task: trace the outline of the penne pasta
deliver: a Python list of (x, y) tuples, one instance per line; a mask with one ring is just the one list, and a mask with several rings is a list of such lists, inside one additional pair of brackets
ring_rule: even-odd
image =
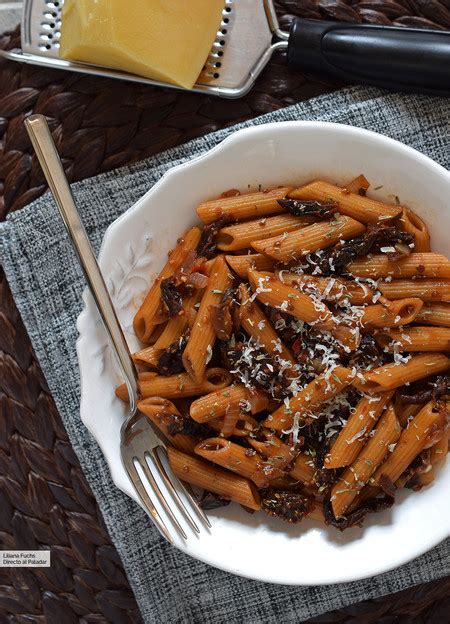
[(297, 289), (281, 282), (275, 278), (273, 273), (257, 272), (252, 269), (248, 271), (248, 279), (252, 289), (258, 300), (262, 303), (281, 310), (287, 314), (307, 323), (316, 325), (318, 324), (325, 329), (331, 329), (335, 326), (332, 320), (332, 314), (325, 304), (318, 304), (312, 300), (309, 296), (302, 293)]
[(197, 215), (205, 224), (209, 224), (224, 216), (228, 217), (231, 221), (238, 220), (253, 219), (284, 212), (284, 210), (278, 203), (278, 199), (284, 199), (291, 189), (291, 187), (282, 187), (270, 190), (245, 194), (241, 194), (237, 191), (236, 195), (207, 201), (200, 204), (197, 209)]
[(283, 476), (283, 472), (279, 469), (272, 466), (270, 462), (266, 462), (256, 451), (247, 449), (237, 444), (223, 438), (209, 438), (198, 444), (195, 448), (196, 454), (210, 461), (249, 479), (255, 483), (260, 488), (267, 487), (272, 479)]
[(434, 412), (434, 402), (431, 401), (425, 405), (402, 432), (395, 448), (382, 465), (377, 470), (371, 480), (371, 485), (380, 485), (383, 477), (388, 479), (390, 482), (395, 483), (421, 451), (435, 444), (445, 433), (445, 421), (446, 419), (445, 408), (438, 409)]
[[(211, 393), (201, 397), (193, 402), (190, 407), (190, 415), (193, 420), (201, 423), (225, 416), (230, 405), (237, 404), (242, 404), (245, 408), (245, 404), (249, 402), (249, 391), (244, 385), (238, 384)], [(252, 414), (258, 413), (267, 407), (268, 401), (267, 395), (263, 391), (255, 390), (252, 397), (253, 408), (251, 411)], [(250, 409), (245, 410), (250, 412)]]
[(443, 435), (440, 440), (433, 445), (430, 450), (430, 460), (432, 465), (435, 465), (445, 460), (449, 449), (449, 433), (448, 428)]
[(450, 328), (450, 304), (442, 303), (432, 303), (424, 305), (415, 320), (416, 322), (429, 325), (435, 325)]
[(133, 360), (138, 364), (142, 364), (156, 367), (160, 356), (164, 350), (171, 346), (174, 342), (180, 338), (186, 329), (192, 325), (192, 315), (193, 311), (197, 312), (193, 306), (200, 301), (202, 294), (202, 290), (196, 290), (193, 296), (187, 298), (183, 303), (183, 313), (169, 319), (159, 336), (152, 346), (143, 349), (133, 355)]
[(325, 516), (323, 511), (323, 507), (321, 504), (317, 503), (313, 508), (311, 512), (309, 513), (307, 517), (308, 519), (312, 519), (318, 521), (322, 523), (325, 523)]
[(288, 488), (289, 488), (294, 485), (295, 481), (288, 476), (283, 476), (285, 477), (280, 477), (271, 481), (270, 486), (272, 489), (277, 490), (275, 489), (282, 490)]
[[(404, 376), (403, 384), (407, 385), (411, 382), (444, 372), (450, 367), (450, 360), (442, 353), (422, 353), (417, 355), (412, 356), (404, 362), (399, 363), (389, 364), (379, 369), (375, 369), (366, 375), (371, 378), (371, 372), (376, 374), (372, 377), (382, 384), (395, 384), (398, 376)], [(417, 409), (417, 405), (404, 405), (401, 410), (401, 420), (410, 417)], [(365, 384), (361, 384), (368, 392), (372, 392), (372, 380)], [(383, 372), (382, 368), (386, 369)]]
[(252, 268), (258, 271), (271, 271), (274, 265), (273, 260), (262, 254), (247, 254), (245, 255), (228, 255), (225, 257), (227, 262), (233, 271), (238, 274), (238, 276), (244, 279), (247, 277), (247, 273), (250, 268)]
[(148, 342), (157, 323), (155, 318), (159, 309), (161, 301), (161, 292), (160, 285), (163, 280), (172, 276), (182, 264), (189, 252), (196, 249), (201, 237), (201, 233), (199, 227), (193, 227), (182, 238), (178, 240), (176, 248), (170, 253), (169, 258), (166, 264), (159, 275), (155, 280), (145, 299), (134, 318), (133, 325), (137, 336), (144, 342)]
[(378, 423), (373, 436), (369, 438), (355, 461), (344, 472), (333, 486), (331, 493), (331, 501), (333, 512), (336, 518), (343, 517), (354, 500), (381, 463), (388, 452), (389, 445), (396, 443), (400, 436), (401, 430), (393, 406), (389, 405)]
[(388, 299), (400, 299), (410, 297), (416, 297), (421, 299), (425, 302), (450, 302), (450, 280), (417, 279), (415, 280), (400, 279), (389, 282), (381, 282), (378, 287), (382, 294)]
[(291, 316), (309, 324), (318, 329), (332, 332), (335, 338), (352, 351), (356, 348), (358, 341), (358, 334), (355, 330), (336, 321), (325, 303), (315, 300), (301, 292), (296, 288), (287, 285), (275, 278), (274, 274), (255, 271), (251, 269), (248, 273), (248, 280), (258, 300), (265, 304), (278, 309)]
[[(382, 492), (381, 488), (374, 486), (370, 485), (366, 485), (358, 494), (353, 502), (349, 507), (348, 512), (351, 513), (357, 509), (363, 507), (365, 502), (369, 500), (373, 500)], [(371, 483), (372, 478), (368, 479)]]
[(333, 200), (339, 203), (339, 212), (343, 215), (349, 216), (363, 223), (373, 223), (384, 222), (399, 216), (403, 208), (399, 206), (383, 203), (358, 194), (352, 193), (347, 190), (321, 180), (318, 180), (290, 192), (289, 197), (297, 199), (322, 201)]
[(403, 208), (402, 213), (399, 219), (399, 224), (402, 230), (414, 235), (415, 239), (414, 244), (414, 248), (416, 252), (430, 252), (430, 237), (427, 226), (419, 216), (411, 210), (407, 208)]
[(164, 331), (167, 320), (166, 315), (162, 311), (162, 307), (160, 303), (160, 305), (154, 319), (154, 321), (156, 324), (150, 336), (146, 342), (147, 345), (152, 345), (158, 340), (160, 336)]
[(272, 459), (272, 465), (278, 468), (283, 469), (291, 463), (298, 453), (294, 448), (285, 443), (277, 436), (272, 432), (266, 430), (263, 431), (265, 439), (262, 441), (250, 436), (247, 440), (253, 448), (264, 457)]
[(266, 427), (275, 430), (282, 431), (290, 429), (294, 423), (294, 418), (298, 421), (304, 421), (308, 419), (308, 415), (314, 412), (315, 408), (339, 393), (353, 381), (353, 375), (351, 370), (339, 366), (334, 368), (330, 375), (323, 374), (318, 376), (295, 395), (297, 396), (292, 397), (279, 408), (265, 419), (262, 424)]
[(288, 373), (295, 374), (296, 361), (290, 351), (284, 345), (268, 319), (255, 301), (251, 301), (248, 289), (243, 283), (239, 287), (239, 295), (241, 303), (240, 316), (241, 327), (251, 336), (256, 339), (269, 355), (281, 361), (289, 363)]
[[(188, 326), (188, 315), (184, 309), (184, 313), (169, 319), (164, 330), (154, 344), (153, 347), (157, 350), (161, 351), (169, 347), (174, 342), (179, 339)], [(186, 303), (190, 306), (192, 299), (190, 298)]]
[(140, 364), (146, 366), (155, 367), (157, 366), (159, 357), (161, 353), (161, 349), (156, 348), (152, 345), (137, 352), (132, 355), (133, 360), (136, 364)]
[(400, 330), (391, 330), (376, 334), (375, 339), (379, 345), (388, 351), (394, 352), (396, 351), (419, 352), (450, 351), (450, 328), (415, 326), (414, 327), (404, 328)]
[(419, 412), (421, 408), (421, 404), (410, 404), (404, 405), (400, 402), (397, 404), (396, 402), (395, 408), (398, 419), (400, 424), (402, 428), (405, 428), (410, 420)]
[[(439, 464), (448, 452), (446, 388), (450, 369), (450, 259), (431, 250), (427, 226), (412, 210), (366, 197), (370, 182), (361, 174), (344, 188), (318, 180), (297, 189), (288, 186), (242, 195), (234, 189), (197, 207), (204, 226), (191, 228), (177, 244), (133, 320), (136, 334), (146, 344), (132, 356), (137, 365), (148, 369), (138, 375), (139, 408), (169, 445), (169, 459), (175, 473), (183, 480), (246, 506), (294, 523), (309, 515), (341, 530), (360, 522), (365, 514), (391, 503), (395, 486), (418, 490), (439, 477)], [(124, 383), (115, 390), (118, 397), (128, 402), (127, 388)], [(422, 405), (431, 397), (436, 404)]]
[(315, 471), (313, 461), (310, 455), (300, 452), (297, 456), (290, 471), (289, 472), (289, 476), (299, 481), (308, 486), (312, 485), (314, 481), (314, 475)]
[(347, 298), (352, 305), (361, 305), (367, 303), (371, 303), (375, 292), (363, 283), (352, 282), (340, 277), (333, 277), (329, 278), (293, 273), (283, 270), (277, 269), (274, 274), (277, 279), (283, 283), (292, 286), (297, 287), (300, 291), (305, 293), (312, 292), (325, 301), (332, 302), (341, 301)]
[[(230, 385), (231, 381), (231, 376), (229, 372), (220, 368), (211, 368), (206, 371), (205, 379), (200, 383), (195, 382), (187, 373), (182, 373), (170, 376), (162, 376), (155, 374), (151, 374), (139, 373), (139, 380), (138, 384), (141, 397), (143, 399), (150, 397), (160, 397), (170, 399), (189, 397), (212, 392)], [(117, 397), (124, 401), (128, 402), (128, 393), (125, 384), (121, 384), (116, 390)]]
[(192, 327), (197, 311), (195, 307), (201, 300), (204, 292), (198, 288), (193, 295), (185, 299), (183, 303), (183, 313), (173, 318), (169, 319), (164, 330), (153, 346), (158, 349), (166, 349), (181, 336), (186, 329)]
[(418, 298), (405, 298), (382, 304), (369, 305), (365, 307), (361, 318), (360, 323), (365, 331), (369, 331), (375, 328), (385, 328), (401, 326), (414, 322), (423, 306), (423, 301)]
[(209, 306), (219, 304), (224, 291), (230, 286), (232, 280), (223, 255), (217, 257), (211, 270), (211, 274), (201, 300), (200, 305), (194, 324), (191, 329), (188, 342), (183, 353), (182, 359), (185, 370), (197, 384), (201, 383), (204, 377), (207, 365), (212, 355), (212, 351), (216, 338), (216, 334), (211, 320)]
[(152, 423), (160, 430), (165, 438), (177, 449), (190, 455), (194, 455), (194, 451), (197, 441), (191, 436), (180, 433), (172, 434), (170, 431), (171, 416), (175, 415), (181, 417), (180, 413), (174, 404), (166, 399), (155, 397), (151, 397), (138, 402), (138, 410), (147, 416)]
[[(432, 464), (428, 464), (424, 469), (421, 468), (417, 471), (411, 468), (407, 469), (394, 484), (397, 489), (406, 488), (418, 491), (425, 485), (427, 485), (434, 480), (434, 473)], [(430, 453), (429, 449), (426, 453), (429, 462)]]
[(437, 278), (450, 279), (450, 261), (444, 255), (428, 252), (430, 253), (412, 253), (405, 258), (394, 261), (390, 261), (388, 255), (384, 254), (377, 255), (373, 255), (369, 258), (358, 259), (350, 263), (345, 271), (356, 277), (370, 278), (374, 279), (383, 278), (390, 276), (394, 278), (411, 278), (415, 277), (428, 278)]
[(325, 458), (324, 463), (324, 467), (330, 469), (335, 469), (351, 465), (356, 459), (364, 446), (368, 437), (393, 394), (392, 391), (370, 396), (365, 396), (360, 399), (353, 412), (339, 434)]
[[(429, 468), (431, 469), (426, 472), (415, 475), (415, 483), (412, 487), (413, 491), (414, 490), (419, 490), (426, 486), (431, 484), (435, 478), (433, 467)], [(411, 487), (409, 484), (408, 483), (408, 487)]]
[(225, 438), (230, 437), (233, 433), (239, 420), (240, 416), (240, 404), (238, 400), (229, 404), (225, 412), (223, 419), (222, 426), (220, 434)]
[(174, 474), (180, 479), (190, 484), (207, 490), (232, 501), (254, 510), (260, 510), (260, 500), (258, 492), (254, 485), (246, 479), (235, 475), (227, 471), (212, 465), (196, 457), (192, 457), (172, 447), (168, 447), (167, 450), (169, 462)]
[(277, 216), (244, 222), (239, 224), (227, 226), (220, 230), (216, 240), (219, 249), (226, 252), (247, 249), (254, 240), (262, 240), (296, 230), (310, 224), (315, 220), (311, 217), (298, 217), (287, 214)]
[[(238, 419), (231, 434), (236, 437), (247, 437), (254, 432), (259, 429), (259, 425), (258, 421), (246, 413), (240, 412)], [(224, 418), (219, 418), (207, 422), (209, 427), (223, 435), (224, 422)]]
[(366, 192), (370, 187), (370, 183), (363, 174), (361, 174), (355, 178), (345, 185), (344, 189), (349, 192), (365, 196)]
[(450, 368), (450, 359), (441, 353), (425, 353), (413, 356), (407, 363), (401, 363), (395, 362), (369, 371), (353, 381), (353, 385), (364, 392), (375, 393), (391, 390), (408, 383), (446, 371)]
[(287, 263), (300, 258), (312, 252), (329, 247), (341, 240), (347, 240), (358, 236), (364, 232), (365, 226), (359, 222), (349, 217), (336, 214), (330, 221), (319, 222), (288, 233), (263, 240), (254, 241), (250, 244), (256, 252), (265, 254), (279, 262)]

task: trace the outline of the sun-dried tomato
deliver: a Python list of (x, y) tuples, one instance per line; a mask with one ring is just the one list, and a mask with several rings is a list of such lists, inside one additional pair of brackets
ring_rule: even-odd
[(288, 198), (286, 199), (277, 200), (279, 205), (291, 214), (295, 216), (314, 216), (320, 218), (326, 218), (331, 217), (334, 213), (338, 211), (339, 206), (338, 202), (331, 200), (323, 202), (312, 200), (301, 200)]
[(287, 490), (278, 490), (271, 487), (261, 491), (261, 505), (263, 510), (270, 515), (279, 517), (288, 522), (293, 523), (298, 523), (311, 512), (314, 506), (314, 500), (297, 491)]
[(170, 318), (172, 318), (179, 314), (182, 309), (183, 301), (182, 296), (178, 289), (174, 277), (170, 277), (161, 281), (160, 290), (161, 288), (161, 298)]

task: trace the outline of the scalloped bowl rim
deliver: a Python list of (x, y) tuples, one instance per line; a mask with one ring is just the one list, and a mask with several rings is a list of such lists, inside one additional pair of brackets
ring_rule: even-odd
[[(121, 228), (124, 222), (139, 211), (164, 187), (175, 183), (179, 176), (183, 177), (187, 170), (212, 161), (230, 148), (259, 134), (263, 137), (264, 133), (299, 129), (325, 131), (354, 137), (373, 144), (381, 144), (420, 163), (426, 172), (433, 172), (447, 181), (450, 191), (450, 172), (427, 156), (408, 146), (372, 131), (336, 123), (308, 121), (288, 121), (257, 125), (235, 131), (211, 149), (188, 161), (168, 169), (156, 183), (133, 205), (109, 225), (104, 235), (99, 254), (99, 262), (102, 267), (110, 240)], [(261, 570), (257, 574), (241, 569), (237, 569), (230, 564), (221, 562), (217, 557), (200, 555), (189, 548), (178, 545), (184, 552), (219, 569), (252, 579), (286, 585), (324, 585), (359, 580), (387, 572), (412, 560), (428, 551), (450, 535), (450, 521), (447, 526), (423, 539), (420, 545), (416, 545), (402, 554), (387, 560), (384, 565), (379, 565), (372, 570), (366, 569), (360, 572), (356, 570), (343, 570), (337, 575), (331, 575), (324, 572), (321, 578), (302, 576), (298, 579), (272, 570)], [(122, 465), (111, 461), (108, 445), (98, 433), (94, 421), (86, 414), (86, 387), (90, 385), (83, 372), (87, 369), (85, 335), (96, 311), (91, 295), (86, 286), (82, 296), (84, 306), (77, 320), (78, 337), (76, 347), (80, 370), (81, 403), (80, 408), (81, 420), (98, 444), (107, 462), (114, 484), (123, 492), (140, 504), (134, 489), (125, 472)]]

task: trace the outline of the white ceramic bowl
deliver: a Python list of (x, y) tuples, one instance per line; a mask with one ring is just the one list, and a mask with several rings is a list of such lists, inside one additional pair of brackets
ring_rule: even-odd
[[(450, 174), (440, 166), (411, 148), (377, 134), (343, 125), (311, 122), (287, 122), (252, 127), (235, 133), (209, 152), (167, 172), (147, 194), (107, 229), (100, 255), (100, 263), (131, 348), (140, 346), (132, 331), (132, 317), (154, 277), (164, 264), (167, 252), (186, 229), (197, 221), (195, 209), (200, 202), (213, 197), (230, 188), (251, 189), (273, 185), (301, 184), (318, 177), (337, 183), (348, 181), (363, 172), (377, 191), (370, 191), (372, 196), (389, 202), (396, 195), (425, 219), (431, 231), (433, 250), (450, 255), (450, 210), (448, 204), (450, 193)], [(433, 484), (420, 492), (400, 492), (392, 510), (370, 516), (362, 529), (354, 528), (342, 533), (309, 520), (292, 526), (261, 513), (250, 515), (234, 504), (209, 513), (213, 526), (211, 533), (178, 546), (192, 556), (224, 570), (262, 581), (298, 585), (324, 584), (355, 580), (387, 571), (420, 555), (448, 536), (450, 532), (450, 510), (449, 506), (450, 464), (447, 460)], [(114, 388), (119, 379), (104, 330), (100, 323), (91, 296), (84, 293), (85, 308), (79, 318), (78, 327), (80, 336), (77, 345), (81, 374), (81, 419), (102, 448), (116, 486), (137, 501), (136, 495), (121, 463), (119, 451), (119, 430), (126, 412), (124, 405), (114, 397)]]

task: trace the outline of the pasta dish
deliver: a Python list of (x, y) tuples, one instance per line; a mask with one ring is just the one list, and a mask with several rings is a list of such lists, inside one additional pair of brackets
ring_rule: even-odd
[[(139, 368), (140, 410), (166, 438), (170, 467), (181, 480), (204, 490), (200, 503), (207, 509), (236, 502), (250, 511), (262, 511), (293, 523), (310, 516), (342, 530), (362, 523), (367, 514), (392, 506), (398, 488), (420, 489), (433, 481), (437, 464), (445, 459), (448, 448), (447, 422), (450, 405), (450, 259), (431, 250), (427, 225), (396, 197), (388, 204), (367, 197), (368, 181), (361, 175), (343, 188), (320, 180), (298, 187), (283, 187), (244, 193), (232, 189), (196, 208), (202, 227), (193, 227), (181, 237), (134, 317), (134, 331), (145, 346), (133, 356)], [(115, 391), (124, 402), (129, 398), (124, 384)]]

